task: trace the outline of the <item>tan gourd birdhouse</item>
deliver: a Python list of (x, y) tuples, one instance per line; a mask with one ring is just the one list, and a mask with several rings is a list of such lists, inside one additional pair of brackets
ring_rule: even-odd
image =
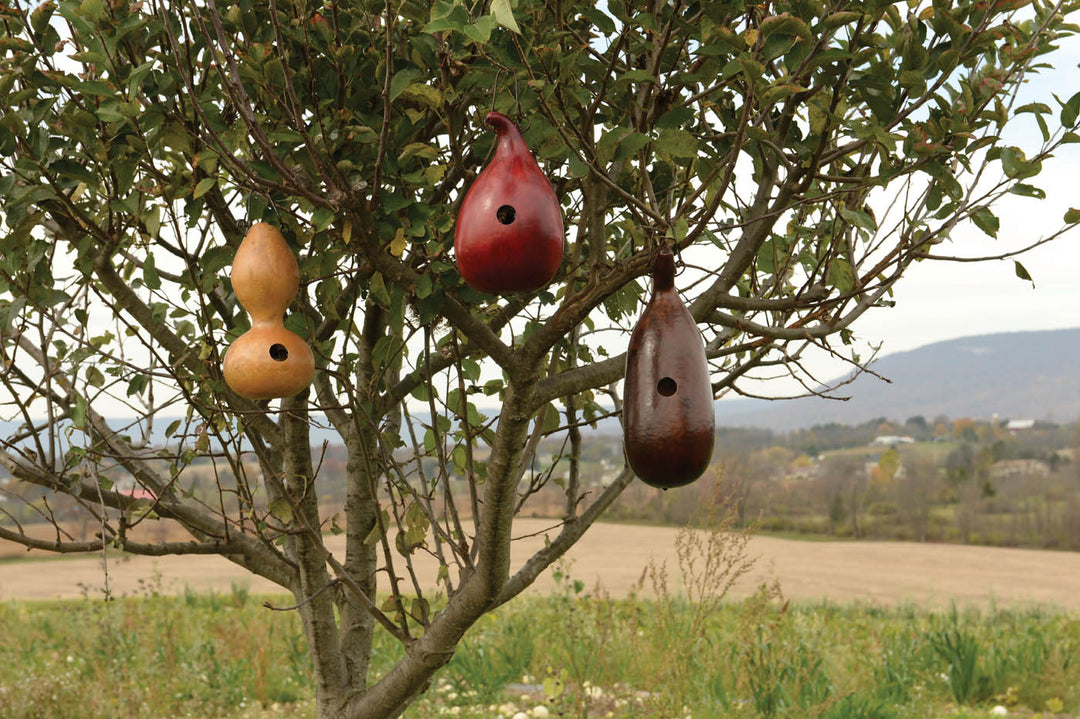
[(296, 259), (278, 229), (266, 223), (257, 223), (248, 231), (236, 253), (231, 274), (232, 284), (238, 300), (251, 317), (251, 328), (237, 339), (228, 349), (223, 360), (223, 371), (226, 382), (236, 393), (249, 399), (265, 399), (287, 397), (297, 394), (310, 384), (314, 375), (314, 359), (311, 349), (300, 336), (285, 328), (282, 317), (299, 289), (299, 269)]

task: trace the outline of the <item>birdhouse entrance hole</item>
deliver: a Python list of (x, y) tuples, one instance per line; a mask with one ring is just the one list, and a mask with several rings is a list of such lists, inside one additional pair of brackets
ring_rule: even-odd
[(672, 377), (662, 377), (657, 383), (657, 390), (659, 394), (666, 397), (674, 395), (677, 390), (677, 383)]
[(509, 205), (501, 205), (496, 212), (496, 217), (501, 224), (508, 225), (514, 222), (516, 218), (516, 211), (514, 207)]
[(288, 359), (289, 353), (284, 344), (276, 343), (271, 345), (269, 352), (272, 359), (279, 362), (282, 362)]

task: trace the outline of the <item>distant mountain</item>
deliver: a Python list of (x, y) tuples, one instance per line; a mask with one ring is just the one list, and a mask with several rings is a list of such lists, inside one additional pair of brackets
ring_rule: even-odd
[(717, 403), (718, 423), (724, 426), (748, 426), (787, 430), (830, 422), (857, 424), (879, 417), (902, 421), (918, 414), (929, 420), (936, 416), (986, 418), (996, 414), (1003, 418), (1027, 418), (1068, 422), (1080, 417), (1080, 329), (989, 334), (944, 341), (882, 357), (872, 364), (872, 370), (890, 380), (891, 384), (865, 373), (837, 393), (851, 398), (844, 402), (813, 397), (774, 402), (744, 400)]
[[(778, 401), (740, 399), (716, 402), (717, 425), (721, 427), (758, 427), (783, 431), (832, 422), (855, 425), (879, 417), (901, 421), (919, 414), (929, 420), (936, 416), (988, 418), (995, 413), (1004, 419), (1027, 418), (1067, 423), (1080, 417), (1080, 328), (1065, 330), (1018, 332), (975, 336), (939, 342), (909, 351), (886, 355), (872, 364), (874, 371), (890, 380), (891, 384), (865, 373), (836, 393), (851, 398), (846, 401), (827, 400), (815, 397)], [(312, 444), (342, 442), (323, 418), (313, 427)], [(164, 431), (171, 420), (159, 417), (153, 428), (151, 444), (164, 444)], [(622, 428), (615, 417), (598, 422), (598, 432), (618, 435)], [(19, 424), (0, 422), (0, 436), (10, 436)], [(130, 424), (132, 420), (109, 420), (117, 430)], [(481, 411), (491, 417), (499, 412), (496, 407), (481, 407)], [(427, 422), (426, 412), (413, 413), (416, 418)], [(135, 426), (126, 431), (137, 436), (142, 430)]]

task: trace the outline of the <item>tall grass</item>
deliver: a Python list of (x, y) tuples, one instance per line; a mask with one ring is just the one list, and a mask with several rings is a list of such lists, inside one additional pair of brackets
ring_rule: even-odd
[[(958, 610), (941, 615), (904, 607), (892, 609), (860, 605), (788, 605), (768, 588), (743, 602), (725, 604), (704, 623), (702, 633), (690, 641), (660, 617), (668, 610), (647, 599), (614, 600), (592, 591), (573, 594), (571, 603), (562, 596), (528, 599), (500, 611), (484, 629), (483, 656), (517, 656), (492, 670), (480, 659), (481, 643), (463, 645), (446, 670), (456, 688), (484, 686), (483, 697), (493, 697), (489, 676), (543, 684), (549, 695), (536, 692), (554, 712), (570, 717), (627, 717), (727, 717), (865, 719), (966, 716), (965, 711), (1000, 704), (1029, 713), (1035, 711), (1080, 711), (1080, 622), (1070, 614), (1030, 609)], [(676, 619), (692, 623), (694, 608), (688, 604), (674, 610)], [(519, 646), (528, 641), (532, 645), (531, 660), (523, 663)], [(459, 703), (466, 707), (476, 702), (465, 695)], [(684, 673), (671, 672), (676, 663), (687, 667)]]
[(228, 595), (149, 596), (108, 602), (86, 600), (38, 603), (0, 603), (0, 716), (10, 719), (132, 717), (235, 717), (255, 707), (296, 708), (311, 695), (311, 669), (303, 636), (295, 617), (267, 611), (240, 589)]
[[(777, 586), (765, 587), (744, 601), (710, 601), (716, 592), (687, 600), (681, 569), (666, 575), (660, 566), (642, 580), (672, 587), (653, 598), (615, 599), (574, 579), (572, 565), (563, 565), (557, 590), (547, 597), (524, 597), (481, 621), (438, 676), (433, 690), (405, 715), (419, 719), (447, 715), (492, 719), (543, 703), (551, 716), (677, 719), (750, 718), (893, 719), (977, 716), (996, 703), (1023, 712), (1080, 712), (1080, 618), (1053, 610), (999, 608), (928, 613), (909, 606), (888, 609), (866, 605), (798, 605), (785, 602)], [(240, 588), (226, 594), (132, 597), (109, 602), (0, 603), (0, 716), (6, 719), (193, 718), (261, 719), (314, 716), (311, 668), (296, 613), (269, 611)], [(393, 643), (379, 641), (374, 658), (376, 672), (388, 669), (399, 655)]]

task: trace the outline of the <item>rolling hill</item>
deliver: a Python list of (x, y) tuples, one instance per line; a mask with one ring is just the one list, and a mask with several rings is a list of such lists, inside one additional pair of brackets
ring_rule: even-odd
[(984, 418), (997, 414), (1002, 418), (1026, 418), (1067, 422), (1080, 417), (1080, 329), (989, 334), (942, 341), (913, 350), (884, 356), (872, 365), (875, 372), (889, 379), (888, 383), (865, 373), (840, 390), (848, 401), (829, 400), (813, 397), (781, 402), (741, 400), (717, 403), (718, 423), (725, 426), (756, 426), (782, 431), (830, 422), (857, 424), (880, 416), (900, 421), (915, 415)]

